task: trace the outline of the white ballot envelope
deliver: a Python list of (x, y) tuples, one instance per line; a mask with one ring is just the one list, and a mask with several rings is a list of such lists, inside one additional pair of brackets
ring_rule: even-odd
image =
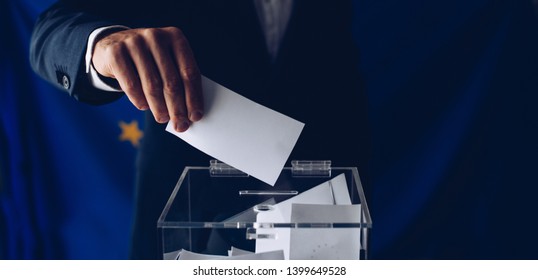
[(274, 187), (274, 185), (299, 137), (304, 124), (275, 111), (254, 102), (234, 92), (207, 78), (202, 76), (202, 81), (205, 111), (204, 116), (200, 121), (193, 123), (187, 131), (179, 133), (174, 130), (170, 121), (165, 129), (203, 152)]

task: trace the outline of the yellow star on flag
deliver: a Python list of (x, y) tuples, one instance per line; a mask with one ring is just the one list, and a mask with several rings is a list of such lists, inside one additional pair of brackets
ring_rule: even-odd
[(143, 136), (143, 132), (139, 129), (138, 125), (138, 121), (134, 120), (129, 123), (122, 121), (119, 122), (119, 125), (122, 131), (120, 137), (119, 135), (119, 140), (122, 141), (129, 141), (134, 147), (138, 147), (140, 143), (140, 141)]

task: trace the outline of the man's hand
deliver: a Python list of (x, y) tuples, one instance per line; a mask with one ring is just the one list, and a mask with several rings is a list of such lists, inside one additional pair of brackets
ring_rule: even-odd
[(103, 76), (116, 79), (132, 103), (140, 110), (150, 109), (156, 121), (162, 123), (172, 120), (178, 133), (187, 130), (191, 123), (200, 120), (203, 115), (203, 101), (201, 81), (201, 75), (187, 40), (179, 29), (174, 27), (148, 28), (124, 30), (104, 36), (95, 45), (92, 60), (93, 65), (97, 72)]

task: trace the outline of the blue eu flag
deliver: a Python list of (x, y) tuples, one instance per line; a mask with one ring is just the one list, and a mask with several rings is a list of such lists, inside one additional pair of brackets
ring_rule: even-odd
[(0, 5), (0, 23), (2, 42), (0, 46), (1, 68), (0, 77), (0, 259), (127, 259), (130, 232), (135, 155), (143, 136), (141, 125), (142, 115), (125, 98), (108, 105), (96, 107), (77, 102), (36, 76), (29, 67), (28, 56), (29, 41), (35, 19), (44, 9), (52, 4), (51, 0), (33, 1), (26, 0), (16, 1), (1, 0)]

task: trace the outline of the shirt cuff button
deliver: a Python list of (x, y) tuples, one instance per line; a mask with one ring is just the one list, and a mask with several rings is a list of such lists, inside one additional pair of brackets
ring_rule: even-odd
[(70, 81), (67, 75), (63, 75), (62, 80), (62, 84), (65, 89), (69, 89), (70, 87)]

